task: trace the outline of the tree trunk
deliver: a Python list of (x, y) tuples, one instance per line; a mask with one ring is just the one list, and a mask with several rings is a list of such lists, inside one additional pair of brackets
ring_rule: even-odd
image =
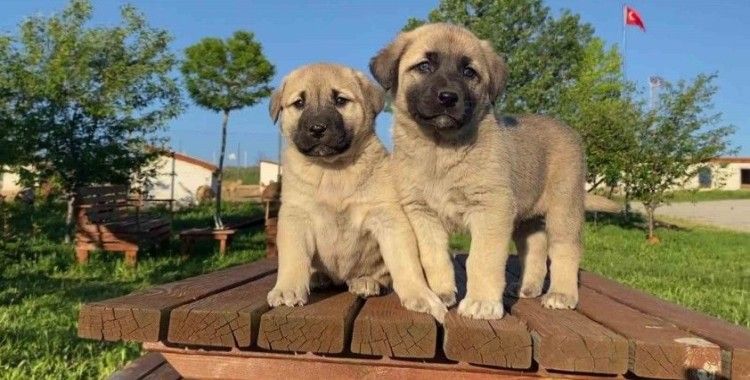
[(221, 147), (219, 161), (219, 168), (217, 176), (217, 185), (216, 206), (214, 218), (215, 229), (222, 229), (224, 228), (221, 216), (222, 185), (224, 160), (226, 145), (227, 128), (229, 116), (229, 110), (224, 110), (223, 114)]
[(654, 213), (655, 211), (653, 207), (649, 206), (646, 207), (646, 208), (648, 220), (648, 238), (649, 240), (653, 240), (654, 236)]
[(72, 239), (73, 226), (75, 197), (75, 194), (69, 191), (68, 196), (67, 205), (67, 209), (65, 223), (65, 236), (64, 240), (66, 244), (71, 243)]

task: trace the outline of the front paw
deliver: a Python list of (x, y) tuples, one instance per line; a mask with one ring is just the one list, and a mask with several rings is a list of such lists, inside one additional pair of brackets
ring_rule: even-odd
[(377, 281), (369, 277), (361, 277), (346, 281), (349, 292), (364, 298), (379, 295), (381, 290), (380, 285)]
[(544, 307), (552, 309), (573, 309), (577, 306), (578, 298), (577, 293), (573, 294), (569, 294), (557, 292), (550, 292), (541, 297), (541, 302)]
[(519, 282), (514, 282), (509, 284), (505, 292), (509, 296), (520, 298), (534, 298), (538, 297), (542, 293), (542, 289), (541, 285), (531, 284), (523, 285)]
[(447, 308), (438, 296), (428, 289), (425, 289), (420, 292), (401, 292), (399, 296), (402, 306), (408, 310), (431, 314), (441, 325), (444, 321), (445, 315), (447, 312)]
[(292, 307), (297, 306), (302, 306), (307, 303), (309, 292), (305, 287), (293, 288), (285, 288), (275, 287), (267, 294), (267, 303), (272, 307), (282, 306), (283, 305)]
[(501, 319), (504, 315), (504, 311), (502, 303), (500, 301), (488, 300), (477, 300), (467, 297), (460, 302), (458, 309), (458, 313), (462, 316), (475, 319), (484, 319), (488, 320), (493, 319)]

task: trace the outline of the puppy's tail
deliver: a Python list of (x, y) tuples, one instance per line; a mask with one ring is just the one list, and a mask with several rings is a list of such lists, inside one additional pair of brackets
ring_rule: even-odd
[(592, 194), (586, 194), (584, 199), (585, 211), (596, 211), (603, 212), (616, 213), (621, 211), (623, 207), (619, 204), (605, 197)]

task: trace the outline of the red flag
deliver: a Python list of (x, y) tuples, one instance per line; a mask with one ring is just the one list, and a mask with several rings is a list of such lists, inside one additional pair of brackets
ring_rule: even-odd
[(629, 6), (625, 6), (624, 11), (624, 23), (627, 25), (632, 25), (637, 26), (645, 32), (646, 31), (644, 22), (639, 12), (633, 8)]

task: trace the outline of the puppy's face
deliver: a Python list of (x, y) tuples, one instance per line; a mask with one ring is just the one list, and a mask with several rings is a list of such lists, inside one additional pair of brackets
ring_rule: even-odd
[(285, 78), (281, 87), (273, 93), (270, 106), (270, 113), (274, 122), (281, 118), (281, 129), (288, 142), (304, 155), (328, 161), (333, 161), (344, 156), (364, 137), (374, 132), (374, 118), (383, 108), (384, 96), (382, 90), (358, 71), (342, 66), (330, 64), (313, 64), (296, 69)]
[(391, 91), (394, 96), (394, 108), (407, 114), (422, 127), (448, 137), (472, 125), (486, 114), (490, 106), (503, 90), (506, 76), (506, 68), (503, 59), (496, 54), (488, 42), (480, 40), (467, 29), (447, 24), (428, 24), (412, 31), (401, 33), (394, 41), (371, 60), (370, 67), (372, 74), (384, 88)]

